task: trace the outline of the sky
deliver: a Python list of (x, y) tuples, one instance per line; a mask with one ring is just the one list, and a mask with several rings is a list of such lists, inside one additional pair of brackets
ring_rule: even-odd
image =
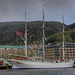
[(62, 22), (62, 17), (64, 14), (64, 20), (65, 24), (69, 25), (70, 24), (75, 23), (75, 0), (0, 0), (0, 22), (4, 22), (19, 21), (25, 21), (25, 7), (26, 9), (26, 17), (27, 21), (39, 21), (41, 20), (42, 22), (43, 15), (43, 11), (42, 11), (44, 7), (45, 19), (45, 21), (55, 21)]

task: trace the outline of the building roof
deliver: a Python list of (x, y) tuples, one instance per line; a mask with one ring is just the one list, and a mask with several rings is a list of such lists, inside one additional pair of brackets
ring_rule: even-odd
[[(0, 45), (0, 48), (25, 48), (25, 46), (16, 46), (4, 45)], [(28, 47), (28, 49), (32, 49), (32, 47)]]

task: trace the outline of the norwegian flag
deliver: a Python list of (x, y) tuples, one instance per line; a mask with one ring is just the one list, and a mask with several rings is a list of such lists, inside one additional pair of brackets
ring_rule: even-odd
[(23, 33), (19, 31), (16, 31), (17, 36), (18, 35), (22, 35)]

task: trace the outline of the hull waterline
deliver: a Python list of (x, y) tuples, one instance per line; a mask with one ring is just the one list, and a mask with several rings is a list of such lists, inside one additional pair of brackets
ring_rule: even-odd
[(19, 61), (22, 63), (18, 65), (17, 64), (12, 67), (13, 70), (17, 70), (18, 68), (18, 70), (22, 69), (31, 70), (38, 70), (36, 69), (43, 70), (47, 69), (45, 70), (50, 69), (63, 69), (72, 68), (74, 63), (74, 61), (68, 62), (57, 63), (43, 62), (29, 61)]

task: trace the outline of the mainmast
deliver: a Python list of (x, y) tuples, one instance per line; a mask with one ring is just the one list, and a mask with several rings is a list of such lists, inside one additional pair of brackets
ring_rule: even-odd
[(44, 28), (45, 30), (44, 21), (44, 8), (43, 10), (43, 60), (45, 60), (45, 35)]
[(26, 7), (25, 10), (25, 54), (27, 58), (27, 28), (26, 17)]
[(64, 16), (62, 17), (63, 25), (63, 61), (64, 59)]

